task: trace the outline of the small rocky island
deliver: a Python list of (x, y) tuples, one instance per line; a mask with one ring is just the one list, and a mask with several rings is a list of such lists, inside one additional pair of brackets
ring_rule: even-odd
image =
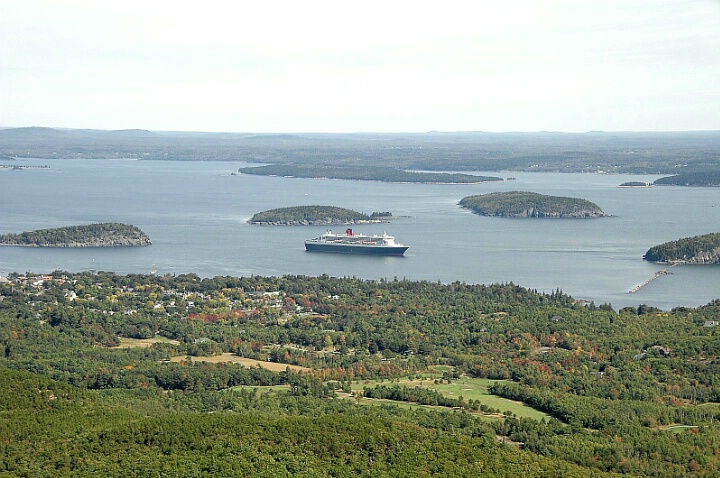
[(716, 264), (720, 263), (720, 233), (713, 233), (690, 237), (668, 242), (650, 248), (643, 257), (646, 261), (673, 264)]
[(264, 211), (253, 215), (247, 222), (251, 224), (270, 225), (327, 225), (352, 224), (363, 224), (385, 222), (392, 218), (392, 214), (388, 212), (374, 212), (370, 215), (339, 207), (312, 205), (281, 208)]
[(498, 192), (481, 195), (468, 196), (459, 201), (460, 206), (471, 210), (477, 214), (485, 216), (523, 218), (586, 218), (605, 217), (606, 215), (597, 205), (589, 201), (582, 199), (544, 195), (531, 192), (514, 191), (510, 192)]
[(98, 223), (96, 224), (82, 225), (38, 230), (16, 234), (10, 234), (0, 235), (0, 245), (31, 247), (114, 247), (145, 246), (153, 244), (145, 233), (135, 226), (119, 223)]

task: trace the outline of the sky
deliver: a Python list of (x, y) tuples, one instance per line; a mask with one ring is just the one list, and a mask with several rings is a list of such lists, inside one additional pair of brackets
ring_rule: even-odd
[(428, 1), (422, 0), (304, 1), (196, 1), (0, 0), (0, 127), (37, 126), (102, 129), (140, 129), (177, 131), (279, 132), (566, 131), (657, 131), (720, 130), (720, 0), (584, 0)]

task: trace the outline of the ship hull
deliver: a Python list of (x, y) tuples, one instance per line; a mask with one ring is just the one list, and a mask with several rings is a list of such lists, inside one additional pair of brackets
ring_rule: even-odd
[(402, 256), (409, 246), (381, 246), (329, 243), (320, 243), (306, 242), (305, 247), (306, 251), (313, 252), (322, 252), (337, 253), (356, 254), (379, 255)]

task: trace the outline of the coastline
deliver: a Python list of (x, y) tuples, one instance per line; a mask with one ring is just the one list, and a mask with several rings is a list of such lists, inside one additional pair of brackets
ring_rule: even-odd
[(319, 220), (287, 221), (247, 221), (248, 224), (266, 226), (328, 226), (351, 225), (363, 225), (374, 224), (389, 223), (391, 219), (387, 218), (382, 219), (361, 220), (353, 221), (333, 221)]
[(152, 245), (152, 242), (148, 242), (133, 244), (124, 243), (122, 244), (74, 244), (70, 243), (61, 245), (25, 244), (16, 244), (0, 243), (0, 247), (15, 247), (38, 248), (107, 248), (130, 247), (143, 247)]

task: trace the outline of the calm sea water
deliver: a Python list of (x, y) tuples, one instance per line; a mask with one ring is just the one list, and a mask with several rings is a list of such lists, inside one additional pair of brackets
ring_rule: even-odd
[[(619, 306), (646, 304), (668, 309), (677, 306), (698, 306), (720, 297), (720, 266), (679, 266), (635, 293), (628, 292), (664, 267), (641, 260), (643, 253), (654, 244), (720, 230), (720, 189), (664, 187), (644, 188), (617, 188), (622, 181), (652, 181), (659, 176), (531, 173), (501, 173), (517, 180), (469, 185), (427, 185), (230, 175), (246, 163), (106, 160), (22, 160), (17, 165), (49, 165), (50, 169), (0, 170), (0, 233), (100, 222), (123, 222), (138, 226), (150, 236), (154, 245), (142, 248), (80, 249), (0, 248), (0, 273), (100, 270), (122, 273), (196, 273), (203, 277), (302, 274), (374, 279), (387, 278), (476, 283), (510, 282), (548, 293), (558, 288), (574, 297)], [(388, 224), (354, 227), (365, 234), (387, 232), (411, 247), (404, 257), (372, 257), (304, 252), (303, 240), (323, 233), (324, 227), (279, 227), (255, 226), (245, 223), (254, 213), (273, 208), (312, 204), (341, 206), (363, 212), (390, 211), (398, 218)], [(456, 206), (463, 196), (511, 189), (589, 199), (614, 217), (588, 220), (529, 220), (480, 217)]]

